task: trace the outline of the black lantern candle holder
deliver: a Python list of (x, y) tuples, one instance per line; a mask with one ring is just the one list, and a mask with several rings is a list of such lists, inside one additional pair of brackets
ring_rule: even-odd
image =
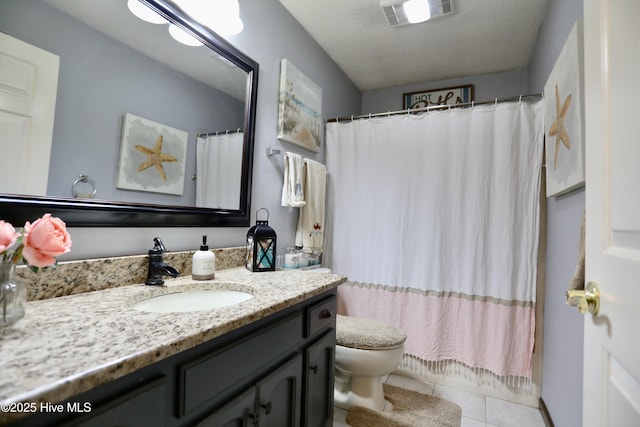
[[(261, 208), (256, 213), (256, 224), (247, 231), (245, 264), (247, 269), (254, 272), (271, 271), (275, 271), (276, 267), (276, 246), (277, 236), (275, 230), (268, 225), (269, 213), (267, 209)], [(267, 220), (257, 220), (258, 214), (263, 209), (267, 215)]]

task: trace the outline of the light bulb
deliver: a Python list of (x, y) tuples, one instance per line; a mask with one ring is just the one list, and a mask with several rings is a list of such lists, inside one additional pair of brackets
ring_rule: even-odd
[(150, 23), (157, 24), (165, 24), (169, 22), (160, 15), (142, 3), (137, 0), (128, 0), (127, 5), (130, 11), (138, 18)]
[(409, 23), (418, 23), (426, 21), (430, 18), (430, 9), (429, 4), (427, 0), (409, 0), (403, 3), (403, 8), (407, 17)]
[(175, 0), (178, 5), (187, 13), (204, 25), (207, 26), (217, 33), (223, 35), (230, 35), (240, 33), (243, 28), (243, 24), (239, 17), (239, 5), (238, 0), (218, 0), (214, 2), (210, 1), (194, 0)]
[(198, 40), (193, 36), (187, 32), (173, 24), (169, 24), (169, 32), (172, 37), (177, 41), (188, 46), (192, 46), (194, 47), (201, 46), (204, 44)]

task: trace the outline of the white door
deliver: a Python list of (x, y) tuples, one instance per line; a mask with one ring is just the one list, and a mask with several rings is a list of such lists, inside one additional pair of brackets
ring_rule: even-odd
[(640, 0), (584, 0), (585, 64), (586, 172), (586, 280), (597, 282), (601, 293), (600, 312), (595, 316), (587, 314), (585, 318), (583, 419), (583, 426), (640, 427), (640, 109), (637, 105), (640, 101)]
[(0, 193), (42, 195), (46, 194), (57, 89), (59, 57), (0, 32), (0, 151), (1, 155), (0, 178)]

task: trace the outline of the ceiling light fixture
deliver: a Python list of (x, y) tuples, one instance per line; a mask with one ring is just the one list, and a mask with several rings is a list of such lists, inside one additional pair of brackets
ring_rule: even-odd
[(418, 23), (438, 17), (447, 15), (453, 12), (453, 0), (381, 0), (379, 4), (383, 11), (385, 18), (390, 26), (400, 26)]
[(427, 0), (409, 0), (403, 3), (403, 8), (406, 16), (409, 23), (420, 23), (425, 21), (430, 18), (430, 9), (429, 4)]

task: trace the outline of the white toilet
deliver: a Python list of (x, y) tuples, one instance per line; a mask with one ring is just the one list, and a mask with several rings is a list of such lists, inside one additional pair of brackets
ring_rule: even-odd
[[(383, 394), (382, 378), (395, 370), (402, 358), (404, 350), (404, 343), (407, 337), (402, 329), (389, 324), (369, 319), (341, 315), (337, 315), (336, 320), (335, 380), (334, 399), (334, 405), (347, 410), (354, 406), (360, 406), (379, 411), (383, 411), (386, 402)], [(331, 269), (325, 268), (315, 268), (307, 271), (321, 273), (332, 273)]]
[(354, 406), (360, 406), (379, 411), (384, 411), (385, 401), (382, 384), (382, 377), (392, 372), (402, 359), (406, 334), (402, 329), (385, 323), (373, 320), (348, 316), (337, 315), (335, 365), (336, 369), (334, 397), (334, 405), (347, 410)]

